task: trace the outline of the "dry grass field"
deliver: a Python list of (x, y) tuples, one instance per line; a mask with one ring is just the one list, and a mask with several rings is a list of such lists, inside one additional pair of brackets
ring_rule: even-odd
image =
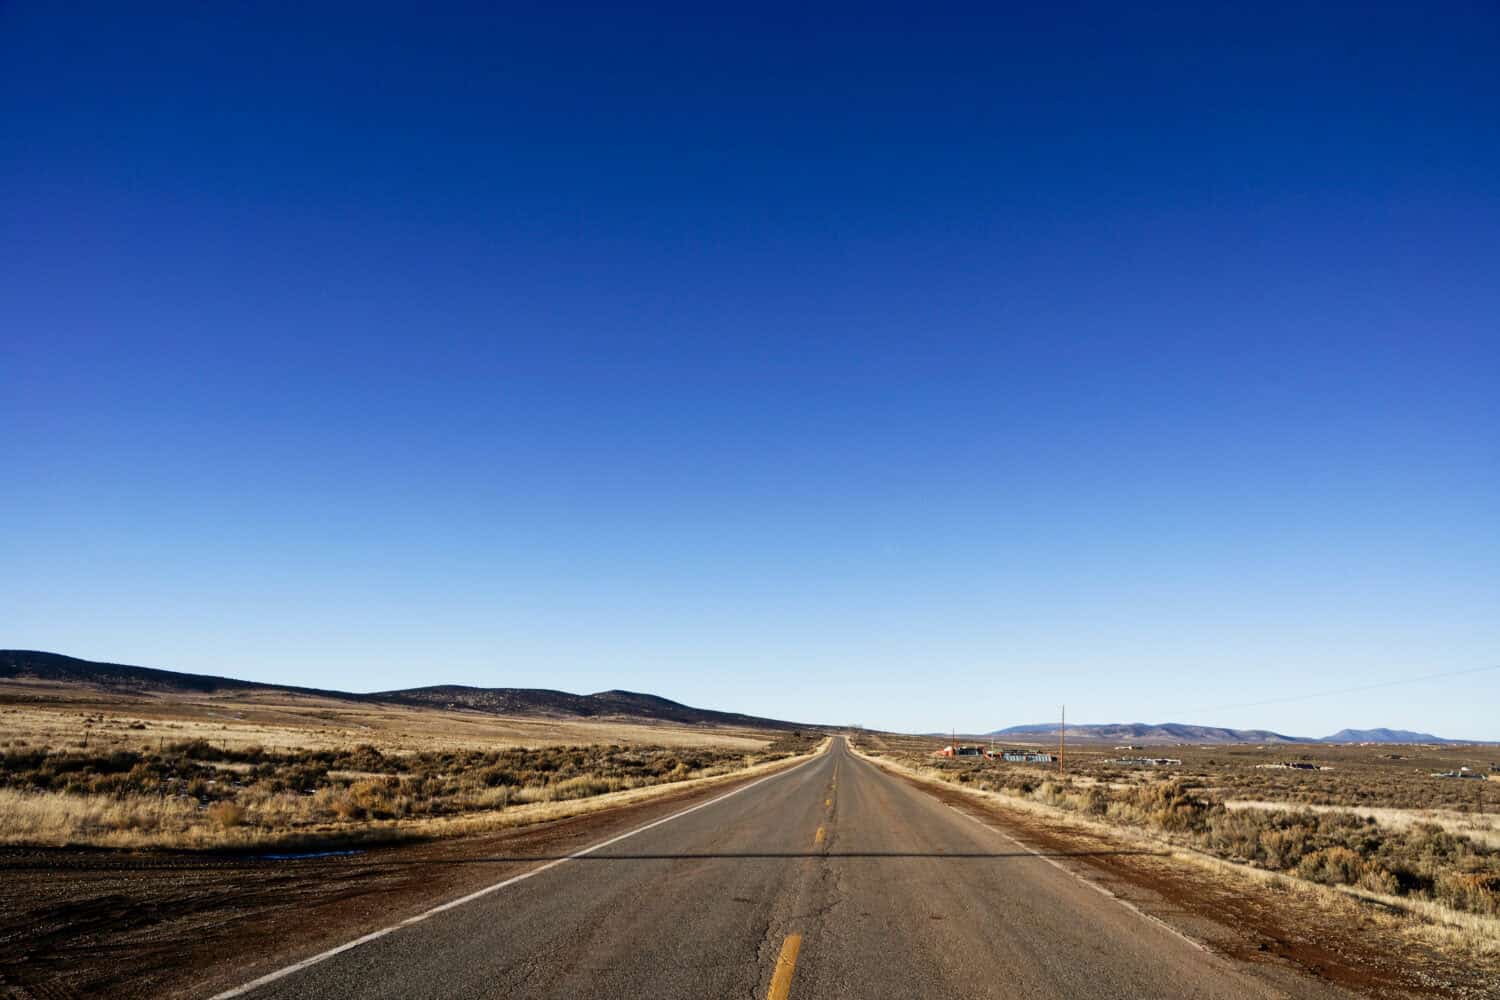
[(586, 800), (628, 801), (650, 788), (746, 771), (813, 748), (820, 736), (603, 719), (508, 718), (480, 712), (362, 704), (284, 692), (223, 695), (123, 695), (77, 685), (0, 681), (0, 844), (134, 848), (293, 848), (453, 835), (545, 820), (593, 808)]
[(256, 746), (272, 749), (342, 749), (361, 742), (394, 751), (606, 743), (707, 746), (754, 750), (770, 738), (762, 731), (657, 724), (640, 720), (508, 717), (477, 711), (443, 711), (390, 704), (360, 703), (283, 691), (224, 694), (128, 694), (71, 684), (8, 679), (0, 681), (0, 741), (18, 739), (55, 747), (100, 741), (105, 746), (140, 746), (143, 742), (205, 740), (226, 748)]
[[(1069, 747), (1065, 774), (1054, 765), (933, 757), (946, 740), (868, 735), (861, 741), (865, 749), (948, 781), (1160, 837), (1222, 860), (1418, 910), (1428, 908), (1482, 918), (1486, 934), (1500, 914), (1500, 781), (1433, 777), (1463, 767), (1487, 776), (1500, 760), (1500, 746), (1272, 746), (1155, 747), (1130, 751), (1089, 745)], [(1182, 763), (1162, 766), (1120, 764), (1128, 756), (1174, 757)], [(1276, 767), (1288, 762), (1313, 764), (1318, 771)]]

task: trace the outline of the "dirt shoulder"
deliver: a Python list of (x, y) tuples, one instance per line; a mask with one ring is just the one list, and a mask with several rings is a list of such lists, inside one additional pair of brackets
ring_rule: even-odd
[(0, 848), (0, 995), (20, 1000), (77, 996), (154, 998), (212, 994), (480, 888), (807, 760), (800, 756), (748, 773), (663, 789), (662, 794), (607, 809), (492, 834), (313, 857), (61, 849)]
[(1310, 975), (1359, 995), (1385, 998), (1438, 997), (1471, 1000), (1500, 997), (1500, 961), (1492, 956), (1460, 958), (1423, 942), (1411, 931), (1410, 920), (1383, 908), (1315, 886), (1297, 887), (1290, 878), (1259, 878), (1226, 863), (1191, 856), (1129, 830), (1112, 830), (1033, 805), (1011, 804), (999, 795), (974, 791), (915, 774), (878, 757), (864, 758), (1029, 848), (1052, 856), (1058, 863), (1134, 907), (1225, 957), (1255, 965), (1262, 974), (1291, 986), (1296, 977)]

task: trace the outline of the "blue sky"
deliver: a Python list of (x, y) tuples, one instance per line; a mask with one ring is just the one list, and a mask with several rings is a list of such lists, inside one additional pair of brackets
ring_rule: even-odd
[(971, 10), (606, 8), (230, 4), (63, 5), (13, 1), (0, 7), (0, 497), (0, 645), (275, 681), (367, 690), (434, 683), (648, 690), (704, 707), (913, 730), (980, 729), (1053, 717), (1062, 700), (1077, 721), (1178, 720), (1323, 734), (1343, 726), (1394, 725), (1500, 740), (1500, 672), (1243, 708), (1263, 699), (1500, 664), (1500, 14), (1489, 4)]

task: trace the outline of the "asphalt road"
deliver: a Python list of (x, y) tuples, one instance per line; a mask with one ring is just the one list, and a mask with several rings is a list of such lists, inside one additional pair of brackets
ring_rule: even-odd
[[(245, 993), (256, 1000), (361, 997), (413, 1000), (417, 998), (774, 998), (1241, 998), (1287, 996), (1285, 992), (1120, 904), (1010, 839), (855, 756), (836, 739), (829, 753), (603, 847), (307, 966)], [(505, 858), (523, 872), (559, 859)], [(1296, 996), (1341, 995), (1310, 981)]]

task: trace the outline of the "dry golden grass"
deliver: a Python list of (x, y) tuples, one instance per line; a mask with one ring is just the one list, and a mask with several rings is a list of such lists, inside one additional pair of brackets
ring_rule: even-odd
[(1347, 807), (1263, 800), (1245, 800), (1229, 799), (1223, 804), (1231, 810), (1252, 809), (1267, 811), (1295, 808), (1317, 813), (1347, 812), (1374, 821), (1377, 826), (1392, 830), (1409, 830), (1419, 825), (1432, 825), (1500, 850), (1500, 814), (1467, 812), (1441, 809), (1406, 809), (1382, 807)]
[(668, 746), (710, 746), (754, 750), (773, 736), (760, 730), (686, 726), (614, 719), (589, 720), (508, 717), (479, 712), (391, 705), (363, 704), (287, 692), (217, 695), (118, 693), (77, 685), (8, 679), (0, 681), (0, 745), (17, 739), (46, 746), (96, 745), (140, 747), (144, 744), (202, 739), (227, 747), (261, 746), (273, 749), (336, 749), (365, 742), (392, 751), (611, 743)]
[(364, 844), (476, 834), (597, 812), (691, 788), (706, 787), (763, 773), (808, 757), (826, 747), (826, 742), (798, 755), (736, 767), (696, 771), (679, 780), (636, 786), (627, 782), (605, 781), (588, 796), (571, 796), (566, 786), (506, 796), (507, 789), (493, 789), (493, 802), (476, 799), (471, 809), (460, 814), (384, 820), (364, 818), (348, 822), (327, 819), (336, 814), (340, 792), (324, 789), (312, 797), (285, 793), (248, 802), (218, 802), (205, 807), (195, 801), (174, 798), (81, 796), (60, 792), (25, 792), (0, 787), (0, 844), (36, 846), (84, 846), (123, 849), (269, 849)]
[(806, 749), (812, 741), (775, 732), (604, 719), (517, 718), (439, 708), (370, 705), (284, 692), (217, 695), (122, 693), (83, 686), (21, 680), (0, 680), (0, 755), (6, 765), (0, 786), (0, 843), (135, 848), (239, 848), (340, 841), (363, 842), (475, 832), (586, 812), (675, 787), (741, 773)]

